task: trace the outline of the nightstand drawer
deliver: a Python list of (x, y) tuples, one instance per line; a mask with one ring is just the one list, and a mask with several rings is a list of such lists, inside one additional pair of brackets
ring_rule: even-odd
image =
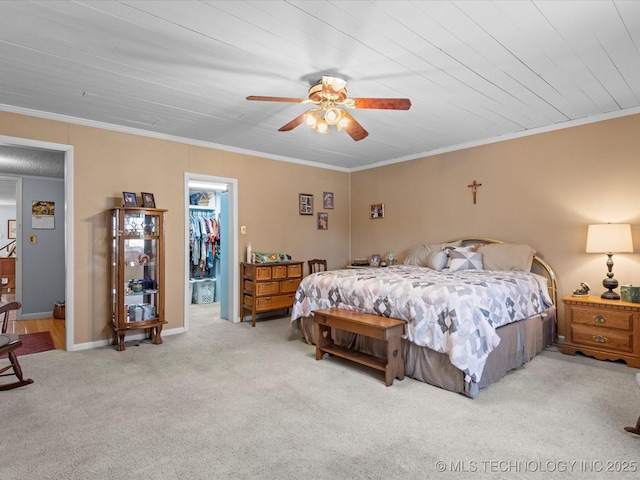
[(576, 324), (593, 326), (610, 329), (616, 329), (633, 332), (633, 312), (625, 311), (617, 311), (609, 309), (604, 309), (589, 307), (582, 307), (574, 306), (571, 308), (572, 316), (572, 323)]
[(595, 328), (579, 325), (571, 325), (573, 343), (575, 344), (614, 350), (617, 352), (624, 352), (631, 353), (633, 350), (633, 334), (611, 329), (593, 329)]

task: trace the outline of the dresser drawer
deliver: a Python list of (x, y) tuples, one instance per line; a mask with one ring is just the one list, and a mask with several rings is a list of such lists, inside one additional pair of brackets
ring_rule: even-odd
[(290, 278), (301, 278), (302, 276), (302, 267), (301, 263), (296, 265), (291, 265), (287, 266), (287, 277)]
[(633, 332), (633, 312), (599, 308), (574, 306), (571, 308), (572, 316), (572, 324), (588, 325), (611, 329), (616, 329)]
[[(253, 282), (245, 279), (244, 284), (244, 290), (258, 296), (270, 295), (279, 293), (280, 289), (279, 282)], [(254, 290), (254, 284), (255, 286), (255, 293)]]
[[(268, 311), (273, 310), (291, 308), (294, 302), (294, 297), (293, 293), (288, 295), (281, 295), (269, 297), (255, 297), (255, 308), (256, 312)], [(248, 306), (253, 306), (254, 298), (245, 294), (244, 299), (244, 304)]]
[(577, 324), (573, 324), (571, 328), (573, 343), (577, 345), (582, 345), (613, 350), (617, 352), (622, 352), (631, 353), (633, 350), (633, 334), (612, 329), (600, 328), (595, 328)]
[(287, 278), (287, 266), (283, 265), (275, 265), (271, 267), (272, 269), (272, 278), (275, 279), (283, 279)]
[(294, 292), (297, 290), (299, 283), (300, 285), (300, 280), (298, 279), (292, 279), (288, 280), (284, 280), (280, 282), (280, 292), (284, 293), (287, 292)]

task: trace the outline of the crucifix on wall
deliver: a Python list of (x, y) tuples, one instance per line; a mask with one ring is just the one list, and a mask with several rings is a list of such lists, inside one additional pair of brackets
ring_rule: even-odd
[(477, 183), (475, 179), (472, 184), (468, 185), (469, 189), (470, 187), (472, 192), (473, 198), (473, 204), (476, 204), (476, 202), (477, 188), (482, 185), (481, 183)]

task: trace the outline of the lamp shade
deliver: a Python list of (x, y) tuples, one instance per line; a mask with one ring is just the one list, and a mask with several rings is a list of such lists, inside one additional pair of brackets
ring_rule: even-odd
[(633, 244), (630, 224), (608, 224), (589, 225), (588, 230), (586, 250), (587, 253), (628, 253), (633, 252)]

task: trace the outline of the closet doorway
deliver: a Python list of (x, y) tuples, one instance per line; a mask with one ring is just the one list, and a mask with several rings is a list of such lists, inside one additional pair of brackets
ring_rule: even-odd
[(189, 330), (192, 305), (197, 306), (200, 315), (204, 312), (232, 322), (239, 322), (239, 316), (236, 284), (239, 272), (236, 234), (237, 226), (237, 179), (185, 173), (185, 275), (184, 330)]

